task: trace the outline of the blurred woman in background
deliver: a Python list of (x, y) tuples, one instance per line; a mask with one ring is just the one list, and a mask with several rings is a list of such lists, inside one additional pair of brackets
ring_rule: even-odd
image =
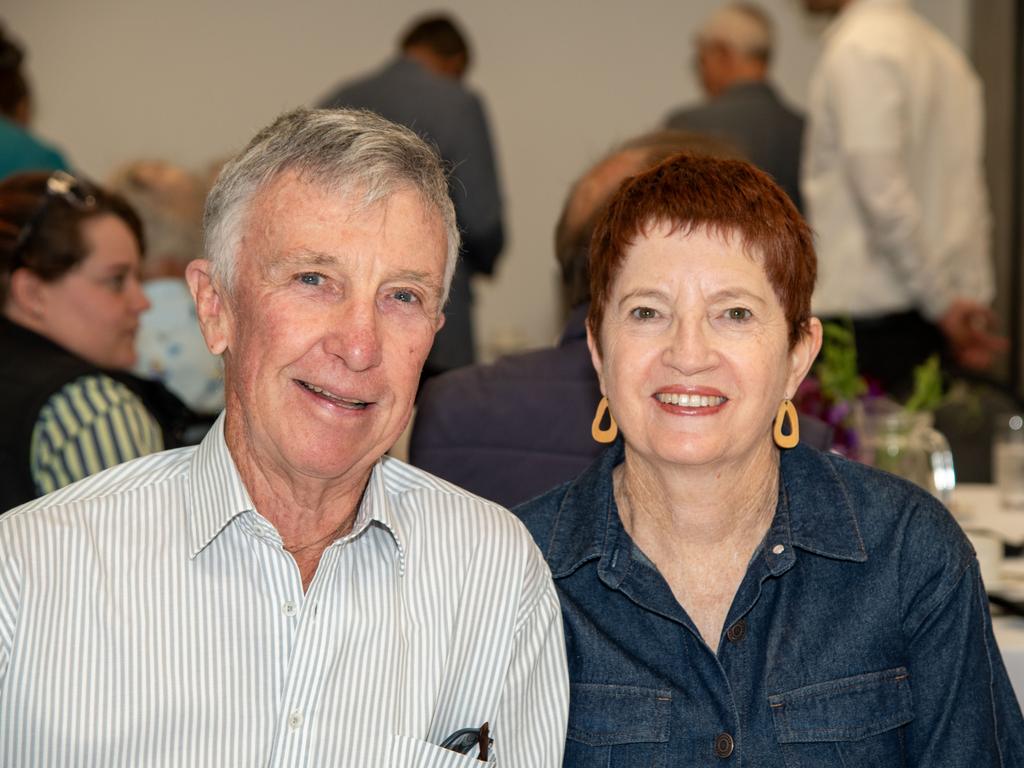
[(135, 339), (141, 313), (149, 307), (138, 280), (144, 240), (138, 218), (126, 203), (59, 170), (51, 175), (39, 173), (16, 174), (0, 184), (0, 299), (4, 311), (0, 323), (0, 463), (0, 512), (120, 462), (163, 449), (171, 425), (181, 414), (182, 405), (165, 391), (124, 373), (136, 362)]

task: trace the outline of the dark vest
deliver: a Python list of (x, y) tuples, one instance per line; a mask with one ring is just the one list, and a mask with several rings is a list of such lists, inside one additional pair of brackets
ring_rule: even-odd
[(190, 415), (186, 407), (160, 384), (143, 380), (126, 373), (102, 370), (72, 354), (50, 340), (0, 316), (0, 513), (36, 497), (37, 493), (31, 474), (30, 453), (32, 434), (40, 412), (50, 398), (68, 384), (85, 375), (104, 374), (128, 386), (142, 401), (161, 427), (166, 448), (180, 445), (180, 433), (188, 423)]

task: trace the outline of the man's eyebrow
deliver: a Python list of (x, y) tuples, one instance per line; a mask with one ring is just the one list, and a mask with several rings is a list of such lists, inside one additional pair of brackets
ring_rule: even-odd
[(327, 253), (303, 249), (282, 253), (276, 260), (277, 264), (290, 265), (302, 265), (323, 266), (340, 263), (337, 257)]
[(415, 284), (431, 291), (439, 295), (442, 293), (443, 289), (442, 281), (430, 273), (416, 270), (402, 270), (395, 273), (388, 278), (388, 282), (405, 282)]

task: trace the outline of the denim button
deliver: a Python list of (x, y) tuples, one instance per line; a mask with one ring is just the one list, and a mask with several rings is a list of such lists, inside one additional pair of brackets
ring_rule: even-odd
[(743, 640), (747, 631), (746, 620), (741, 618), (727, 630), (727, 639), (733, 643), (737, 643)]
[(734, 750), (734, 741), (732, 736), (728, 732), (723, 732), (718, 735), (715, 740), (715, 754), (721, 758), (727, 758), (731, 756)]

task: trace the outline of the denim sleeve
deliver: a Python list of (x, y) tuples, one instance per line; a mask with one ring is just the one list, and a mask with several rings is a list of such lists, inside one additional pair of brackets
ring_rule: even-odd
[[(929, 597), (938, 598), (924, 614), (912, 610), (909, 615), (917, 625), (908, 627), (905, 616), (904, 628), (909, 631), (909, 669), (914, 701), (914, 718), (907, 728), (907, 752), (914, 766), (968, 766), (972, 768), (1024, 766), (1024, 722), (994, 638), (987, 602), (976, 559), (970, 556), (966, 563), (948, 564), (944, 573), (930, 573), (930, 585), (937, 588), (929, 594), (929, 587), (924, 585), (916, 592), (918, 600), (927, 603)], [(915, 568), (919, 574), (933, 569)]]

